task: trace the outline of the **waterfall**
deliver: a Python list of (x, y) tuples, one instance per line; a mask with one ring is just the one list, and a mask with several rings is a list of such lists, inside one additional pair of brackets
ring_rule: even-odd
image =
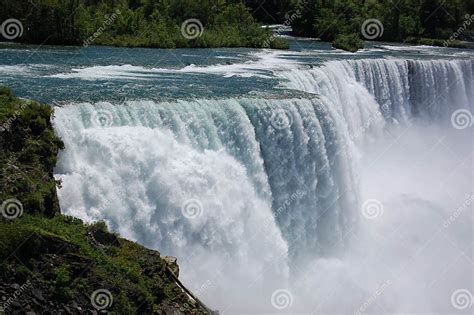
[[(419, 117), (428, 121), (441, 121), (457, 108), (473, 108), (473, 61), (418, 61), (370, 59), (346, 61), (329, 61), (314, 69), (296, 65), (274, 72), (285, 88), (303, 91), (312, 94), (305, 98), (277, 97), (264, 99), (257, 97), (198, 99), (159, 102), (142, 100), (123, 103), (78, 103), (56, 109), (55, 127), (67, 149), (61, 153), (55, 174), (63, 183), (59, 193), (62, 211), (88, 221), (105, 220), (112, 229), (129, 238), (167, 254), (177, 256), (182, 269), (183, 281), (214, 307), (247, 310), (251, 300), (253, 309), (265, 308), (267, 304), (255, 302), (267, 300), (274, 286), (289, 280), (293, 271), (305, 261), (317, 257), (332, 257), (350, 244), (348, 236), (357, 226), (360, 202), (359, 168), (360, 146), (383, 135), (387, 127), (394, 124), (408, 124)], [(207, 282), (214, 284), (205, 290), (199, 290)]]
[[(396, 122), (408, 122), (413, 116), (422, 116), (429, 119), (441, 119), (447, 115), (451, 115), (452, 111), (459, 108), (471, 108), (474, 96), (474, 64), (472, 60), (398, 60), (398, 59), (362, 59), (362, 60), (328, 61), (323, 66), (311, 69), (294, 68), (288, 71), (280, 71), (278, 74), (281, 77), (288, 80), (285, 82), (286, 87), (310, 93), (321, 94), (337, 101), (339, 107), (346, 108), (354, 108), (351, 106), (347, 106), (349, 102), (357, 104), (357, 106), (364, 106), (364, 103), (373, 103), (369, 96), (354, 91), (361, 88), (374, 97), (385, 119)], [(372, 106), (372, 104), (365, 104), (366, 107)], [(357, 98), (357, 95), (363, 96), (361, 98)], [(348, 113), (349, 116), (354, 113)]]

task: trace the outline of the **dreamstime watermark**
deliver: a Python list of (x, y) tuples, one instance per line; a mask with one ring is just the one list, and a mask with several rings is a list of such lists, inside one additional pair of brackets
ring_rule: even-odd
[(382, 216), (384, 212), (384, 207), (382, 203), (379, 200), (375, 199), (368, 199), (363, 203), (361, 208), (362, 214), (364, 217), (371, 220)]
[(19, 109), (16, 110), (13, 115), (6, 120), (0, 127), (0, 132), (9, 131), (13, 123), (22, 113), (26, 108), (30, 105), (29, 102), (26, 102), (21, 105), (20, 105)]
[(189, 40), (195, 39), (201, 36), (203, 36), (202, 35), (204, 31), (204, 27), (202, 23), (199, 19), (191, 18), (193, 19), (188, 19), (183, 22), (181, 26), (181, 32), (182, 36)]
[(274, 217), (278, 217), (279, 216), (290, 207), (291, 204), (302, 198), (305, 194), (303, 191), (297, 190), (297, 191), (293, 193), (290, 197), (286, 199), (283, 203), (274, 213)]
[(6, 20), (1, 24), (0, 29), (0, 33), (5, 39), (9, 40), (13, 40), (22, 36), (24, 30), (23, 25), (19, 20), (12, 18)]
[(8, 220), (12, 220), (22, 216), (23, 212), (23, 204), (17, 199), (6, 199), (1, 205), (0, 210), (1, 214), (4, 218)]
[(104, 310), (111, 307), (113, 304), (113, 296), (111, 292), (109, 290), (105, 289), (100, 289), (95, 291), (94, 291), (91, 296), (91, 303), (94, 308), (100, 311)]
[(282, 130), (288, 128), (292, 125), (293, 121), (293, 115), (290, 111), (290, 110), (282, 108), (277, 108), (272, 111), (272, 114), (270, 118), (270, 122), (273, 128), (277, 130)]
[(444, 47), (449, 47), (450, 44), (462, 35), (471, 24), (473, 21), (474, 23), (474, 15), (466, 14), (465, 16), (465, 20), (462, 26), (457, 29), (452, 35), (449, 39), (444, 41), (443, 44)]
[(95, 126), (100, 127), (108, 127), (112, 126), (114, 120), (113, 119), (113, 115), (110, 111), (103, 109), (98, 109), (93, 112), (91, 116), (91, 121)]
[[(289, 13), (285, 13), (285, 20), (282, 24), (286, 27), (291, 27), (291, 25), (294, 21), (302, 16), (302, 12), (298, 9), (290, 15)], [(264, 48), (268, 48), (270, 47), (272, 42), (276, 40), (279, 36), (281, 36), (282, 31), (280, 29), (276, 29), (276, 30), (269, 38), (264, 41), (263, 46)]]
[(449, 218), (445, 220), (443, 226), (445, 227), (443, 228), (447, 228), (453, 223), (454, 223), (464, 210), (465, 210), (474, 203), (474, 195), (471, 195), (469, 198), (464, 201), (462, 205), (457, 208), (449, 217)]
[(364, 21), (361, 28), (361, 32), (364, 38), (371, 40), (382, 37), (383, 33), (384, 33), (384, 29), (383, 25), (381, 21), (377, 19), (372, 18)]
[(207, 291), (212, 285), (212, 284), (211, 280), (206, 280), (197, 290), (192, 293), (196, 296), (200, 296), (204, 294), (203, 293)]
[(38, 7), (36, 3), (32, 0), (28, 0), (29, 3), (37, 9), (38, 9)]
[(109, 15), (105, 15), (105, 20), (102, 25), (102, 26), (97, 29), (96, 32), (83, 41), (83, 47), (87, 47), (93, 43), (96, 39), (104, 33), (107, 29), (118, 17), (121, 13), (118, 9), (113, 14)]
[(459, 289), (455, 291), (454, 291), (451, 296), (451, 303), (453, 307), (459, 310), (463, 310), (472, 307), (474, 304), (474, 297), (472, 293), (467, 289)]
[(286, 289), (279, 289), (275, 291), (274, 291), (272, 295), (271, 296), (271, 303), (273, 307), (279, 310), (282, 310), (291, 307), (293, 303), (293, 297), (290, 291)]
[(202, 215), (203, 211), (203, 207), (200, 201), (196, 199), (191, 199), (187, 200), (182, 204), (181, 211), (184, 217), (188, 218), (189, 219), (193, 219), (198, 217)]
[(381, 106), (379, 111), (377, 111), (372, 115), (370, 117), (362, 126), (358, 132), (352, 137), (355, 140), (364, 135), (367, 130), (374, 125), (377, 121), (381, 121), (384, 120), (384, 115), (388, 116), (390, 114), (390, 110), (389, 105), (385, 104)]
[(353, 313), (356, 315), (360, 315), (367, 311), (367, 310), (371, 305), (375, 303), (379, 296), (383, 294), (383, 293), (391, 283), (391, 282), (392, 281), (388, 280), (383, 283), (383, 284), (379, 286), (373, 294)]
[(454, 111), (452, 115), (451, 116), (451, 123), (454, 128), (460, 130), (465, 129), (471, 127), (474, 123), (474, 119), (473, 115), (469, 110), (465, 109), (459, 109), (455, 111)]
[[(3, 308), (4, 312), (6, 312), (10, 309), (12, 304), (16, 302), (20, 296), (24, 294), (27, 291), (31, 290), (33, 287), (33, 285), (30, 280), (27, 280), (25, 284), (24, 284), (15, 291), (11, 297), (6, 300), (3, 304)], [(0, 306), (0, 313), (2, 309)]]
[(276, 220), (285, 212), (290, 209), (291, 205), (295, 203), (306, 195), (306, 192), (299, 190), (293, 193), (281, 203), (279, 207), (274, 211), (271, 218), (265, 219), (262, 223), (261, 228), (259, 231), (263, 236), (265, 243), (270, 243), (275, 241), (274, 235), (271, 232)]

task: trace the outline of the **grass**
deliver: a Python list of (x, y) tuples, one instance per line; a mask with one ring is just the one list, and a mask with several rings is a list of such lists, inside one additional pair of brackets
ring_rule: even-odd
[[(20, 280), (25, 278), (26, 270), (30, 271), (47, 286), (52, 298), (61, 301), (67, 301), (78, 295), (87, 295), (100, 287), (111, 288), (117, 296), (114, 308), (132, 313), (142, 305), (156, 305), (176, 298), (174, 289), (172, 294), (166, 294), (165, 289), (167, 283), (173, 290), (176, 286), (166, 274), (166, 263), (160, 258), (159, 253), (146, 249), (135, 243), (119, 238), (119, 246), (94, 247), (90, 237), (90, 232), (96, 225), (87, 225), (78, 219), (61, 215), (49, 218), (39, 215), (26, 214), (21, 218), (9, 221), (0, 219), (0, 257), (2, 261), (9, 261), (13, 254), (20, 259), (23, 264), (23, 271), (15, 270), (16, 266), (14, 259), (12, 265), (2, 267), (2, 273), (18, 273)], [(153, 268), (156, 272), (147, 277), (142, 276), (143, 269), (148, 267)], [(74, 255), (75, 259), (69, 262), (68, 255)], [(46, 264), (49, 268), (40, 268)], [(38, 273), (39, 268), (43, 270)]]

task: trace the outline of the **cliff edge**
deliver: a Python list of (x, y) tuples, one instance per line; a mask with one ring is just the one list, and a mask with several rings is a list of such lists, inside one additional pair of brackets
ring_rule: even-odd
[(62, 141), (55, 135), (51, 122), (53, 107), (14, 97), (9, 89), (0, 87), (0, 204), (0, 314), (96, 314), (100, 313), (133, 314), (214, 314), (179, 281), (179, 268), (174, 257), (162, 257), (158, 251), (151, 250), (109, 232), (103, 221), (90, 225), (84, 224), (81, 220), (61, 214), (55, 188), (60, 184), (52, 175), (59, 150), (64, 149)]

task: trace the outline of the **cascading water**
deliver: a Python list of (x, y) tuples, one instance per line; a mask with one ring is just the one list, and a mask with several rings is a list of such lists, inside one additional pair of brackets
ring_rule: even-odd
[[(329, 61), (321, 67), (309, 70), (296, 68), (286, 71), (279, 72), (280, 76), (288, 80), (285, 85), (290, 88), (312, 93), (321, 94), (337, 101), (340, 107), (351, 109), (350, 103), (355, 103), (361, 106), (365, 103), (371, 102), (370, 97), (362, 92), (358, 93), (356, 89), (363, 89), (375, 98), (385, 118), (391, 120), (406, 122), (416, 115), (432, 118), (444, 118), (457, 108), (471, 108), (474, 95), (473, 86), (474, 66), (472, 60), (432, 60), (424, 61), (387, 59), (366, 59), (364, 60), (336, 61)], [(348, 113), (347, 117), (352, 117), (352, 113)], [(373, 104), (366, 104), (369, 108)], [(355, 82), (361, 83), (361, 87)]]
[(243, 267), (248, 278), (242, 276), (223, 283), (232, 287), (241, 280), (249, 281), (263, 272), (284, 280), (288, 257), (301, 256), (305, 252), (322, 253), (331, 249), (330, 245), (342, 240), (345, 229), (352, 226), (354, 217), (344, 212), (356, 199), (348, 144), (341, 116), (324, 109), (318, 100), (290, 99), (286, 100), (232, 99), (228, 100), (201, 100), (173, 103), (136, 102), (124, 105), (100, 104), (79, 104), (58, 109), (56, 113), (56, 126), (68, 149), (61, 156), (57, 171), (64, 183), (61, 192), (62, 206), (71, 214), (89, 220), (106, 219), (113, 229), (144, 244), (186, 259), (181, 262), (184, 278), (195, 284), (214, 277), (217, 269), (224, 268), (220, 279)]
[[(473, 61), (413, 61), (368, 59), (348, 61), (330, 61), (311, 69), (294, 65), (274, 72), (284, 86), (309, 93), (297, 98), (240, 98), (183, 100), (172, 102), (133, 101), (124, 104), (100, 103), (78, 103), (56, 109), (55, 127), (67, 148), (61, 155), (55, 174), (64, 182), (59, 194), (63, 212), (88, 220), (104, 220), (116, 231), (143, 244), (178, 257), (184, 282), (213, 307), (229, 313), (274, 310), (268, 299), (278, 287), (291, 288), (302, 312), (312, 310), (312, 296), (330, 295), (337, 291), (317, 284), (323, 283), (322, 274), (337, 283), (339, 274), (348, 268), (338, 259), (351, 244), (357, 227), (361, 201), (360, 175), (362, 148), (383, 138), (394, 123), (410, 125), (416, 116), (428, 121), (442, 121), (458, 108), (473, 109)], [(343, 313), (359, 304), (358, 300), (339, 307)], [(350, 288), (354, 284), (345, 278), (341, 281)], [(361, 292), (371, 291), (358, 285)]]

